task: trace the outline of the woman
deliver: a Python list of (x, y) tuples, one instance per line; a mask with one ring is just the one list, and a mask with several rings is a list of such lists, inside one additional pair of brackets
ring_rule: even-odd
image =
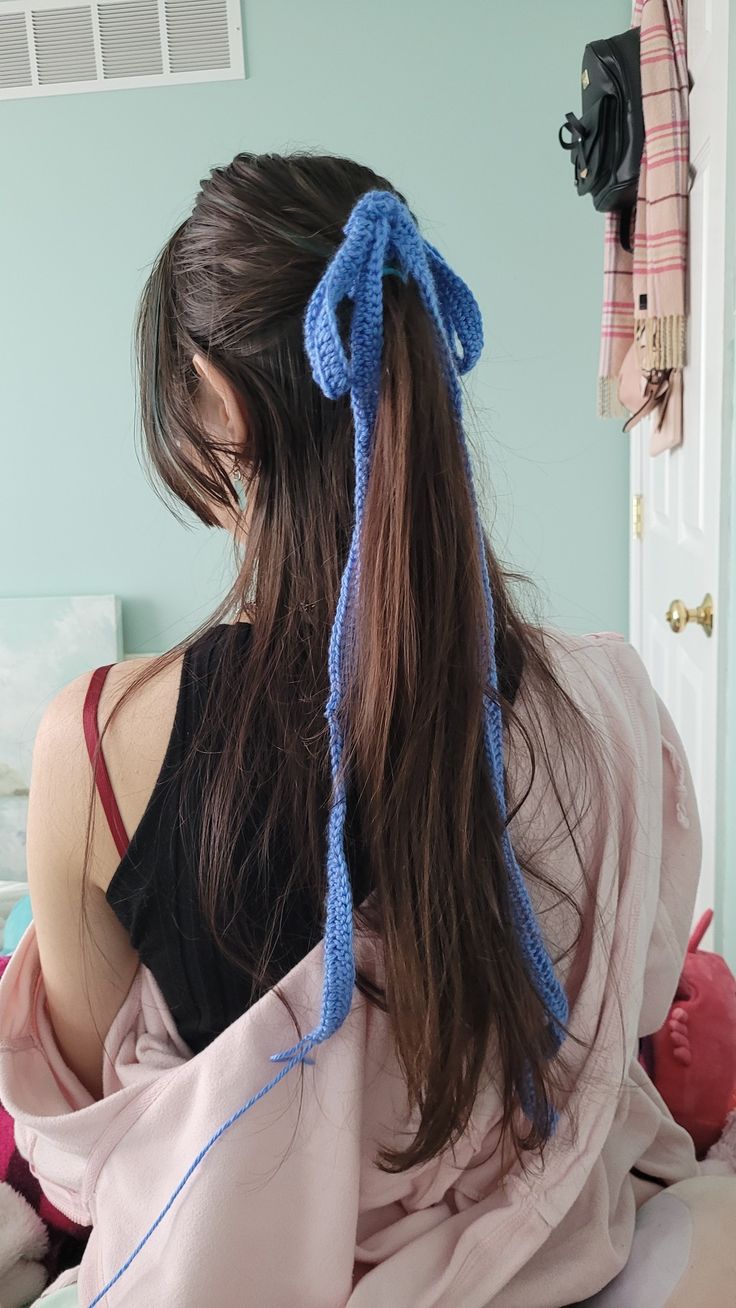
[(0, 997), (0, 1092), (17, 1120), (18, 1139), (58, 1207), (95, 1226), (79, 1274), (79, 1302), (251, 1305), (499, 1305), (550, 1308), (590, 1297), (620, 1272), (632, 1247), (637, 1208), (667, 1185), (697, 1176), (692, 1144), (671, 1120), (636, 1059), (637, 1041), (664, 1021), (682, 962), (697, 878), (700, 843), (692, 790), (675, 731), (632, 651), (614, 638), (556, 639), (524, 623), (480, 527), (461, 422), (459, 378), (481, 351), (480, 317), (470, 291), (420, 235), (398, 192), (368, 169), (337, 158), (240, 155), (202, 184), (193, 212), (163, 249), (143, 295), (138, 328), (142, 417), (148, 457), (161, 486), (205, 522), (233, 530), (238, 577), (207, 626), (163, 658), (121, 664), (75, 681), (50, 707), (36, 741), (27, 850), (35, 923), (8, 970)]

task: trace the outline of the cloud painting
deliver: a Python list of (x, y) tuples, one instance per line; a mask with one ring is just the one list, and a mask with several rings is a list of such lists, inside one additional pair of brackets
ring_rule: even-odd
[(25, 878), (25, 816), (33, 743), (40, 718), (48, 702), (71, 680), (94, 667), (118, 661), (122, 656), (119, 600), (114, 596), (92, 596), (21, 599), (0, 599), (0, 880)]

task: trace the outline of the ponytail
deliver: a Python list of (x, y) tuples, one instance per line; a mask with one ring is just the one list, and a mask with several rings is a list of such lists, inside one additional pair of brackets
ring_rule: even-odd
[[(324, 991), (320, 1025), (281, 1058), (304, 1056), (339, 1027), (350, 1009), (355, 979), (352, 889), (345, 847), (348, 783), (361, 795), (362, 830), (385, 953), (385, 992), (412, 1105), (420, 1111), (420, 1128), (410, 1149), (385, 1161), (404, 1167), (430, 1157), (464, 1130), (496, 1035), (507, 1113), (520, 1102), (535, 1138), (545, 1140), (555, 1123), (544, 1071), (563, 1039), (568, 1005), (541, 936), (507, 829), (502, 717), (495, 649), (495, 614), (489, 570), (462, 426), (459, 375), (474, 365), (482, 347), (481, 315), (470, 291), (419, 233), (407, 207), (391, 192), (364, 194), (352, 211), (342, 243), (311, 299), (306, 316), (306, 345), (315, 380), (329, 399), (350, 393), (355, 433), (355, 510), (353, 531), (329, 647), (330, 696), (327, 703), (332, 789), (328, 824)], [(348, 353), (343, 346), (338, 311), (346, 298), (352, 302)]]

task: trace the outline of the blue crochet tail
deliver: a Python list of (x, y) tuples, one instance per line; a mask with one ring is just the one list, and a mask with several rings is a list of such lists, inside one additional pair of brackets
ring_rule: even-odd
[[(354, 525), (329, 646), (330, 693), (326, 709), (333, 788), (327, 843), (327, 893), (323, 1000), (320, 1024), (296, 1046), (275, 1057), (278, 1062), (314, 1048), (338, 1029), (351, 1008), (355, 977), (353, 949), (353, 896), (345, 849), (346, 789), (342, 766), (344, 739), (340, 716), (345, 685), (350, 612), (359, 586), (361, 537), (380, 384), (383, 338), (383, 280), (386, 272), (413, 279), (438, 332), (448, 384), (462, 434), (462, 399), (459, 378), (477, 362), (483, 346), (482, 319), (474, 296), (434, 247), (422, 238), (406, 205), (391, 192), (377, 191), (366, 193), (356, 204), (345, 228), (345, 237), (309, 301), (305, 322), (305, 345), (316, 382), (329, 399), (350, 393), (355, 435), (355, 480)], [(545, 947), (518, 863), (507, 832), (503, 842), (515, 923), (531, 980), (550, 1015), (556, 1047), (561, 1043), (567, 1018), (567, 1001)], [(495, 618), (483, 536), (467, 446), (461, 434), (468, 479), (473, 500), (486, 606), (486, 629), (480, 633), (490, 688), (485, 701), (485, 746), (498, 810), (505, 829), (507, 810), (504, 779), (503, 732), (495, 654)], [(346, 299), (353, 303), (347, 353), (344, 345), (336, 312)], [(524, 1110), (533, 1114), (534, 1104), (527, 1102)]]

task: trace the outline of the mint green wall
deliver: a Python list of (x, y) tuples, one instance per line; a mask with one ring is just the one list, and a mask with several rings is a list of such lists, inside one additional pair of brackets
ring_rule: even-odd
[(598, 0), (593, 23), (591, 0), (453, 0), (245, 0), (247, 81), (0, 102), (0, 440), (0, 595), (117, 592), (123, 599), (125, 645), (130, 652), (162, 649), (189, 630), (213, 607), (228, 578), (229, 554), (223, 538), (198, 527), (188, 534), (169, 517), (143, 478), (135, 457), (130, 331), (136, 300), (149, 262), (176, 221), (187, 212), (199, 177), (238, 151), (316, 147), (357, 156), (391, 177), (407, 195), (429, 234), (474, 287), (484, 311), (489, 343), (476, 382), (484, 467), (499, 504), (498, 540), (502, 553), (538, 579), (547, 611), (570, 628), (625, 628), (627, 579), (627, 446), (617, 428), (594, 418), (602, 223), (589, 204), (577, 200), (555, 133), (566, 109), (578, 107), (580, 58), (584, 41), (626, 27), (629, 0)]

